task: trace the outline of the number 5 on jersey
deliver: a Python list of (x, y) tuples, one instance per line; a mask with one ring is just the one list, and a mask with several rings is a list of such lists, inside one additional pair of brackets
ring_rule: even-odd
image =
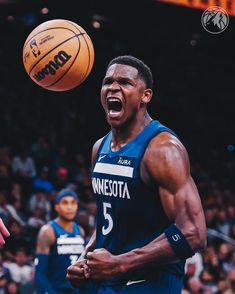
[(109, 209), (111, 209), (111, 203), (109, 203), (103, 202), (103, 212), (105, 220), (107, 220), (108, 225), (102, 227), (102, 231), (103, 235), (107, 235), (112, 230), (113, 226), (113, 221), (111, 216), (108, 210)]

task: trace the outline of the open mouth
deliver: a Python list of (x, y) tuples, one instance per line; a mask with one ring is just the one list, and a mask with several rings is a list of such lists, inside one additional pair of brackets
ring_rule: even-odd
[(120, 117), (124, 111), (123, 106), (121, 99), (115, 97), (111, 97), (107, 99), (107, 113), (110, 118), (112, 118), (116, 119)]
[(122, 103), (120, 99), (116, 98), (108, 98), (107, 103), (107, 108), (109, 112), (109, 113), (113, 113), (115, 112), (117, 113), (121, 111), (122, 109)]

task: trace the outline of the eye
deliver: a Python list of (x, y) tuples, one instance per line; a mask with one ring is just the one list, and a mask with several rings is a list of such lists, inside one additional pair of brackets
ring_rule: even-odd
[(118, 82), (122, 85), (131, 85), (132, 87), (133, 83), (128, 79), (122, 79)]
[(104, 85), (108, 85), (112, 83), (112, 80), (110, 79), (104, 79), (103, 84)]

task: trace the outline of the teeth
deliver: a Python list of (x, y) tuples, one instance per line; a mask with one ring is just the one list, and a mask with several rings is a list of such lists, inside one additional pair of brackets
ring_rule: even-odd
[(120, 102), (120, 99), (116, 98), (108, 98), (108, 102)]

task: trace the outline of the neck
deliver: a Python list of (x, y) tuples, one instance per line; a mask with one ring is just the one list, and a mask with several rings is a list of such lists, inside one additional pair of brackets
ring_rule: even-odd
[(145, 112), (143, 116), (140, 119), (139, 117), (135, 118), (130, 122), (128, 124), (126, 123), (123, 127), (117, 128), (112, 128), (112, 138), (111, 147), (113, 151), (117, 151), (133, 139), (149, 124), (152, 119), (151, 118), (147, 112)]
[(60, 217), (57, 217), (55, 221), (62, 227), (67, 231), (70, 232), (74, 231), (73, 230), (73, 221), (69, 220), (66, 220)]

